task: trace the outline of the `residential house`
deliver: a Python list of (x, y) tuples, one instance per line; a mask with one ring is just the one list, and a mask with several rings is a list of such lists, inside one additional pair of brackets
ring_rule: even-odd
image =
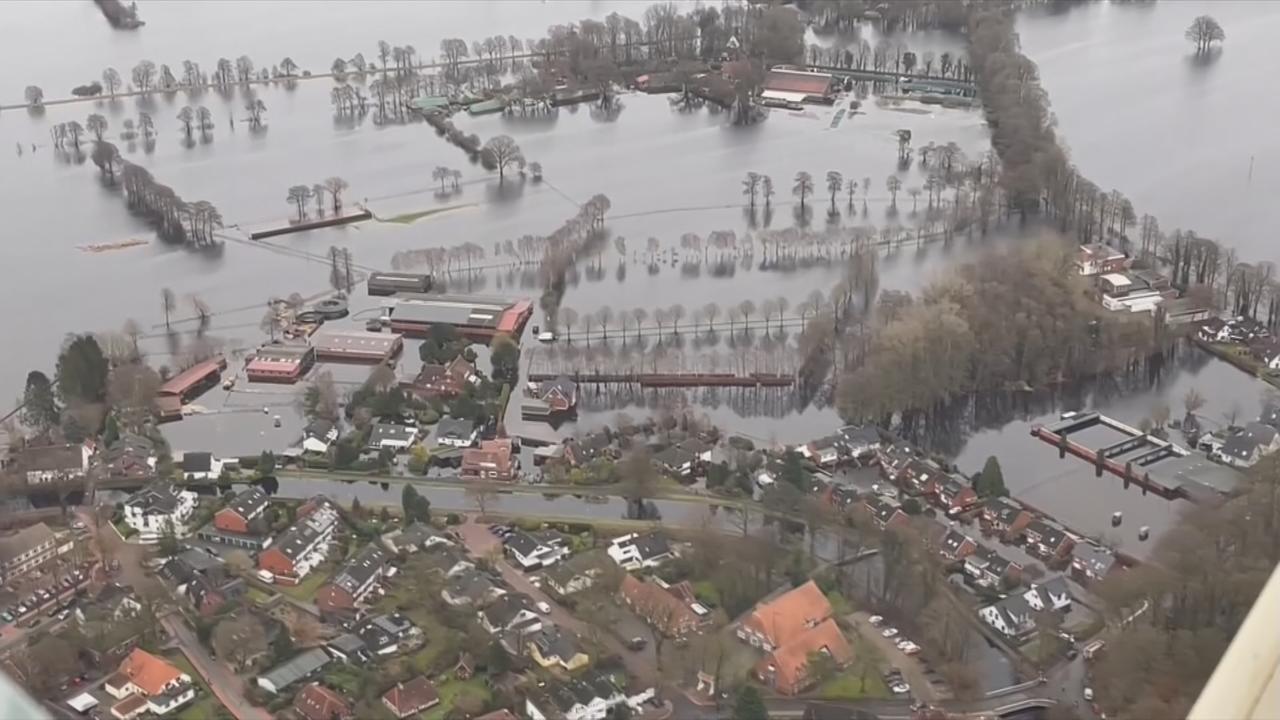
[(1082, 276), (1092, 276), (1125, 271), (1128, 259), (1123, 252), (1101, 243), (1092, 243), (1079, 246), (1075, 263), (1078, 274)]
[(971, 485), (960, 476), (952, 474), (945, 477), (936, 485), (936, 503), (947, 515), (952, 516), (965, 511), (978, 503), (978, 497)]
[(486, 480), (509, 482), (515, 479), (519, 466), (519, 460), (513, 453), (511, 438), (500, 438), (481, 441), (478, 448), (467, 448), (463, 450), (460, 477), (465, 480)]
[(586, 666), (590, 661), (590, 657), (582, 648), (577, 638), (570, 632), (553, 625), (545, 625), (530, 637), (527, 644), (529, 656), (542, 668), (558, 667), (567, 672), (576, 671)]
[(1206, 342), (1215, 343), (1230, 342), (1229, 327), (1226, 321), (1219, 317), (1211, 317), (1199, 323), (1197, 330), (1197, 337), (1201, 340)]
[(882, 444), (876, 454), (877, 460), (881, 470), (881, 474), (887, 479), (896, 483), (900, 474), (910, 461), (920, 458), (920, 454), (915, 447), (904, 441), (899, 441), (886, 445)]
[(203, 540), (229, 545), (253, 551), (259, 551), (270, 545), (273, 540), (270, 534), (269, 518), (267, 511), (270, 505), (268, 497), (261, 488), (254, 486), (238, 494), (223, 508), (216, 513), (212, 521), (196, 531), (197, 537)]
[(461, 395), (468, 383), (476, 383), (479, 379), (475, 366), (459, 354), (446, 365), (434, 364), (424, 364), (419, 372), (410, 380), (401, 382), (402, 389), (419, 398), (427, 400), (439, 398), (448, 399)]
[(653, 461), (659, 470), (677, 478), (683, 478), (690, 477), (693, 473), (696, 457), (691, 453), (677, 446), (671, 446), (653, 456)]
[(373, 661), (373, 656), (359, 635), (348, 632), (337, 636), (325, 643), (324, 647), (327, 652), (336, 659), (349, 664), (367, 664)]
[(695, 463), (710, 463), (715, 453), (715, 445), (697, 437), (690, 437), (678, 443), (677, 447), (692, 455), (695, 459)]
[(94, 464), (103, 480), (110, 481), (131, 481), (147, 483), (155, 478), (158, 459), (154, 444), (150, 439), (134, 433), (125, 432), (111, 446), (94, 458)]
[(1103, 547), (1090, 543), (1079, 543), (1072, 549), (1072, 573), (1079, 579), (1085, 581), (1098, 581), (1104, 579), (1116, 565), (1116, 557), (1113, 552)]
[(575, 410), (578, 402), (578, 388), (576, 383), (565, 375), (539, 382), (531, 382), (527, 384), (521, 403), (521, 412), (523, 419), (533, 421), (544, 420), (549, 421), (572, 414)]
[(454, 418), (447, 415), (436, 424), (436, 444), (459, 448), (468, 448), (475, 444), (478, 434), (475, 423), (469, 420)]
[(455, 577), (468, 570), (474, 570), (475, 566), (468, 554), (453, 545), (442, 545), (436, 547), (433, 551), (425, 555), (424, 560), (426, 567), (429, 571), (438, 573), (446, 579)]
[(333, 660), (322, 648), (311, 648), (298, 654), (256, 678), (256, 685), (272, 694), (278, 694), (294, 684), (313, 676)]
[(1029, 636), (1035, 630), (1034, 611), (1022, 594), (1013, 594), (997, 602), (978, 610), (980, 618), (1003, 635), (1015, 640), (1020, 640)]
[(7, 582), (12, 579), (42, 565), (70, 549), (73, 543), (69, 540), (63, 541), (45, 523), (40, 522), (0, 536), (0, 582)]
[(976, 542), (957, 528), (949, 528), (941, 538), (938, 549), (943, 558), (952, 562), (961, 560), (976, 551), (978, 546)]
[(930, 461), (919, 458), (908, 458), (898, 471), (894, 481), (909, 495), (918, 496), (932, 496), (936, 494), (940, 485), (948, 475), (945, 471)]
[(357, 606), (377, 584), (383, 575), (384, 567), (388, 559), (387, 553), (375, 544), (369, 544), (363, 548), (334, 575), (330, 582), (320, 588), (315, 597), (315, 603), (323, 616), (348, 616), (354, 614)]
[(1074, 541), (1062, 527), (1038, 519), (1030, 522), (1024, 531), (1026, 539), (1026, 546), (1029, 553), (1048, 560), (1063, 558), (1069, 553), (1074, 545)]
[(301, 443), (302, 451), (317, 454), (326, 454), (330, 447), (339, 438), (339, 430), (335, 423), (329, 420), (321, 418), (315, 418), (304, 429)]
[(190, 481), (201, 480), (215, 480), (221, 477), (226, 463), (222, 460), (207, 452), (184, 452), (179, 462), (179, 466), (185, 478)]
[(885, 497), (874, 495), (868, 495), (863, 500), (864, 505), (867, 509), (875, 526), (882, 531), (890, 528), (903, 527), (909, 523), (909, 519), (897, 501)]
[(528, 695), (525, 701), (525, 715), (532, 720), (604, 720), (615, 706), (626, 704), (635, 713), (639, 711), (643, 703), (654, 695), (651, 687), (635, 693), (626, 692), (616, 684), (612, 677), (600, 671), (590, 670), (574, 678), (561, 683), (553, 683)]
[(389, 449), (397, 452), (408, 449), (417, 439), (418, 429), (415, 427), (389, 423), (378, 423), (373, 426), (367, 448), (375, 450), (382, 450)]
[(609, 557), (622, 568), (628, 571), (655, 567), (675, 556), (665, 536), (657, 532), (631, 533), (614, 539), (607, 550)]
[(1068, 586), (1063, 576), (1057, 575), (1046, 580), (1031, 583), (1030, 588), (1022, 594), (1031, 608), (1037, 612), (1048, 610), (1062, 612), (1069, 611), (1072, 605), (1072, 596)]
[(78, 623), (83, 624), (95, 621), (108, 622), (119, 622), (138, 616), (143, 606), (134, 593), (132, 587), (110, 582), (104, 585), (85, 602), (77, 603), (75, 614)]
[(374, 616), (367, 619), (356, 628), (355, 633), (363, 644), (365, 649), (374, 656), (390, 655), (419, 645), (422, 638), (422, 631), (406, 616), (400, 613), (392, 613)]
[(840, 428), (837, 433), (839, 445), (842, 453), (847, 457), (853, 459), (860, 459), (875, 455), (882, 445), (878, 430), (872, 425), (851, 425)]
[(600, 558), (594, 553), (590, 552), (572, 557), (565, 561), (558, 563), (543, 573), (543, 580), (546, 586), (562, 596), (571, 595), (591, 587), (603, 572), (599, 562)]
[(696, 632), (702, 620), (688, 602), (672, 593), (667, 585), (657, 578), (639, 579), (629, 574), (623, 577), (619, 592), (621, 599), (639, 616), (664, 636), (679, 637)]
[(799, 452), (806, 458), (818, 465), (826, 467), (833, 466), (841, 459), (841, 447), (838, 435), (829, 435), (809, 442), (799, 448)]
[(506, 594), (506, 590), (496, 583), (488, 575), (474, 569), (465, 570), (450, 578), (440, 593), (447, 604), (454, 607), (480, 607)]
[(536, 632), (542, 628), (541, 618), (538, 614), (533, 600), (527, 595), (520, 593), (508, 593), (499, 597), (478, 613), (481, 625), (489, 633), (495, 635), (510, 633), (521, 635), (529, 635)]
[(228, 572), (224, 564), (202, 550), (190, 549), (171, 559), (159, 568), (158, 574), (172, 585), (176, 594), (186, 598), (203, 618), (213, 616), (227, 601), (240, 598), (248, 591), (244, 580)]
[(1226, 464), (1236, 467), (1251, 467), (1262, 457), (1280, 449), (1280, 435), (1274, 427), (1258, 422), (1250, 422), (1242, 429), (1228, 436), (1218, 454), (1218, 458)]
[(617, 449), (608, 433), (604, 431), (597, 431), (578, 438), (568, 439), (565, 444), (565, 456), (571, 465), (578, 466), (585, 465), (597, 459), (615, 460), (618, 456)]
[(276, 582), (287, 584), (296, 584), (324, 560), (333, 536), (339, 524), (340, 518), (337, 507), (325, 496), (316, 496), (297, 509), (295, 522), (268, 548), (258, 555), (258, 568), (273, 573)]
[(560, 543), (545, 542), (522, 530), (515, 530), (505, 539), (505, 549), (507, 553), (517, 564), (520, 569), (527, 571), (549, 566), (554, 564), (569, 554), (569, 550)]
[(144, 713), (165, 716), (195, 698), (195, 688), (191, 677), (172, 664), (139, 648), (134, 648), (115, 673), (105, 680), (102, 687), (112, 697), (121, 701), (111, 708), (112, 715), (122, 720), (128, 720)]
[(1016, 585), (1021, 579), (1021, 565), (1002, 556), (999, 552), (984, 545), (979, 544), (976, 550), (964, 558), (964, 570), (978, 585), (997, 589), (1005, 585)]
[(425, 676), (420, 675), (407, 682), (398, 683), (382, 695), (382, 703), (395, 717), (403, 719), (440, 704), (440, 696), (436, 688)]
[(402, 553), (411, 554), (421, 550), (427, 550), (437, 547), (454, 545), (454, 541), (442, 531), (424, 523), (415, 522), (402, 529), (396, 529), (381, 536), (382, 544), (392, 553)]
[(1019, 537), (1033, 518), (1030, 512), (1015, 501), (1001, 497), (993, 497), (985, 501), (980, 516), (980, 523), (987, 529), (1002, 537), (1006, 541)]
[(354, 716), (351, 706), (336, 692), (316, 682), (312, 682), (301, 689), (295, 696), (292, 706), (294, 713), (304, 720), (352, 720)]
[(89, 468), (92, 455), (92, 446), (88, 444), (66, 444), (62, 445), (30, 446), (23, 449), (13, 458), (14, 464), (29, 485), (83, 481), (85, 475)]
[(179, 490), (171, 483), (155, 483), (131, 495), (123, 504), (123, 521), (138, 533), (139, 540), (144, 543), (154, 543), (167, 533), (180, 538), (191, 534), (188, 524), (198, 501), (198, 495), (193, 491)]
[(759, 603), (735, 631), (739, 638), (765, 651), (766, 655), (756, 666), (754, 672), (759, 679), (779, 693), (793, 695), (813, 684), (806, 667), (810, 653), (823, 652), (829, 655), (839, 668), (852, 661), (852, 649), (834, 621), (832, 606), (816, 583), (811, 580), (770, 600)]
[(474, 718), (474, 720), (520, 720), (517, 716), (509, 710), (504, 708), (490, 712)]

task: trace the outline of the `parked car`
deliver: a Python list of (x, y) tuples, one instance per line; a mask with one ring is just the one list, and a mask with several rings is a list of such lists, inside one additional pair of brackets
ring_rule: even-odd
[(12, 622), (14, 618), (10, 612), (4, 612), (0, 614), (0, 620), (7, 624)]
[(890, 690), (897, 695), (904, 695), (910, 693), (910, 685), (905, 682), (898, 682), (890, 686)]
[(1085, 687), (1083, 691), (1083, 696), (1086, 701), (1092, 701), (1094, 697), (1094, 693), (1091, 687)]
[(905, 654), (909, 656), (917, 655), (921, 652), (921, 648), (913, 643), (912, 643), (905, 647), (900, 650)]
[(892, 627), (888, 627), (881, 632), (882, 636), (886, 638), (893, 638), (897, 636), (899, 632), (896, 628)]
[(63, 609), (57, 613), (56, 618), (60, 621), (65, 620), (69, 617), (70, 613), (70, 609)]
[(636, 636), (626, 641), (625, 645), (629, 650), (636, 651), (644, 650), (648, 643), (647, 639), (639, 636)]
[(884, 622), (884, 617), (877, 615), (873, 615), (868, 618), (868, 622), (874, 627), (877, 627)]
[(551, 606), (545, 601), (536, 601), (535, 606), (540, 613), (547, 615), (551, 613)]

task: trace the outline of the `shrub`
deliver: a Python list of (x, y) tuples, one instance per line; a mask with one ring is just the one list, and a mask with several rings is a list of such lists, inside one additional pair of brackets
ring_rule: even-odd
[(445, 520), (447, 525), (457, 525), (462, 523), (462, 517), (457, 513), (452, 512), (447, 514)]

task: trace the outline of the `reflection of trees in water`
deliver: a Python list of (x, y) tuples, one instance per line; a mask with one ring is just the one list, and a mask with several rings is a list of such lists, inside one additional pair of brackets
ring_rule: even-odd
[(642, 407), (652, 413), (667, 412), (689, 407), (697, 407), (713, 411), (727, 409), (742, 417), (766, 417), (781, 418), (805, 410), (806, 406), (795, 390), (788, 388), (708, 388), (686, 389), (681, 388), (643, 389), (636, 385), (619, 384), (582, 385), (579, 397), (579, 413), (609, 413)]
[(985, 430), (1000, 428), (1012, 422), (1025, 421), (1057, 412), (1082, 409), (1088, 406), (1104, 408), (1113, 401), (1147, 393), (1153, 394), (1152, 403), (1167, 405), (1180, 417), (1182, 398), (1167, 396), (1168, 390), (1156, 387), (1168, 373), (1188, 372), (1195, 375), (1215, 359), (1187, 342), (1179, 342), (1169, 350), (1132, 365), (1122, 372), (1110, 373), (1033, 392), (1006, 392), (970, 395), (957, 400), (927, 418), (905, 419), (900, 431), (903, 435), (933, 450), (950, 455), (958, 454), (971, 435)]

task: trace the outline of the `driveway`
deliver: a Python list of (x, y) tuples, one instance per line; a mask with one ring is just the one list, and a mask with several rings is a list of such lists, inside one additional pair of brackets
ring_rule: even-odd
[(894, 645), (901, 635), (891, 640), (883, 637), (881, 631), (888, 623), (879, 628), (873, 627), (869, 621), (870, 614), (859, 610), (846, 617), (867, 642), (879, 649), (882, 656), (889, 664), (899, 669), (911, 688), (911, 695), (922, 702), (933, 703), (940, 699), (937, 691), (931, 683), (921, 662), (914, 657), (905, 655)]
[[(653, 684), (656, 680), (655, 666), (641, 654), (627, 650), (616, 637), (605, 628), (593, 634), (591, 626), (570, 614), (550, 597), (532, 584), (528, 577), (514, 568), (504, 559), (499, 559), (495, 564), (503, 579), (512, 589), (530, 596), (536, 601), (546, 602), (551, 608), (550, 618), (555, 624), (569, 629), (581, 636), (597, 637), (607, 650), (620, 658), (630, 675), (646, 683)], [(477, 522), (469, 515), (467, 522), (455, 527), (472, 557), (481, 558), (493, 556), (496, 549), (500, 555), (502, 544), (488, 529), (486, 524)]]
[(265, 710), (252, 705), (244, 698), (244, 687), (241, 679), (232, 673), (224, 666), (211, 658), (195, 636), (178, 614), (169, 614), (160, 621), (220, 702), (239, 720), (271, 720), (271, 715)]

